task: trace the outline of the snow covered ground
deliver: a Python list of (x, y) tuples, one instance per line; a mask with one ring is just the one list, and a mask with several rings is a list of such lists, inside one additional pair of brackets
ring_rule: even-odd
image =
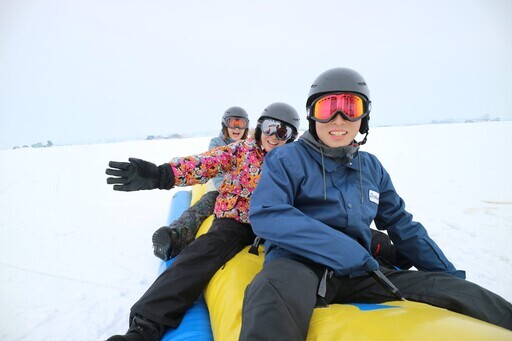
[[(177, 140), (135, 141), (118, 143), (0, 151), (0, 340), (103, 340), (113, 334), (124, 332), (127, 327), (129, 309), (154, 280), (160, 261), (152, 255), (151, 234), (165, 222), (172, 191), (115, 192), (106, 184), (104, 171), (109, 160), (123, 161), (132, 156), (141, 158), (160, 164), (175, 156), (182, 156), (206, 150), (210, 137)], [(376, 154), (390, 173), (398, 191), (406, 201), (408, 210), (420, 220), (457, 268), (467, 270), (467, 279), (490, 289), (512, 302), (512, 257), (510, 251), (512, 239), (512, 122), (483, 122), (479, 123), (372, 128), (365, 149)]]

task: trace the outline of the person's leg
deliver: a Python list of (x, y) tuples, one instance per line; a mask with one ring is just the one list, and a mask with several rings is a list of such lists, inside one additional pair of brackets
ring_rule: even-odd
[(219, 193), (218, 191), (212, 191), (206, 193), (193, 205), (184, 211), (182, 215), (168, 226), (164, 226), (156, 230), (152, 237), (154, 255), (159, 258), (166, 261), (171, 258), (176, 256), (189, 244), (194, 240), (198, 230), (204, 220), (210, 216), (213, 212), (216, 199)]
[(281, 258), (266, 263), (260, 273), (258, 273), (246, 290), (243, 305), (240, 340), (248, 340), (252, 341), (263, 340), (306, 340), (311, 317), (317, 300), (316, 296), (319, 280), (317, 275), (307, 265), (288, 259)]
[[(442, 272), (404, 271), (399, 271), (381, 267), (381, 270), (400, 291), (407, 300), (421, 302), (446, 309), (482, 320), (512, 330), (512, 305), (501, 297), (473, 283)], [(336, 294), (333, 298), (331, 289), (330, 301), (338, 303), (361, 302), (379, 303), (396, 299), (392, 295), (378, 284), (369, 276), (350, 279), (344, 276), (341, 280), (334, 278), (329, 289), (335, 287)]]
[[(246, 245), (250, 244), (254, 238), (250, 225), (237, 222), (232, 219), (215, 219), (209, 232), (201, 236), (183, 251), (170, 266), (155, 281), (142, 297), (134, 305), (131, 310), (129, 332), (144, 333), (148, 335), (160, 334), (166, 330), (162, 326), (175, 328), (179, 325), (186, 310), (192, 306), (217, 270), (237, 253)], [(137, 330), (137, 324), (142, 324)]]
[(180, 251), (187, 245), (193, 241), (200, 226), (206, 218), (213, 214), (215, 203), (219, 193), (218, 191), (211, 191), (205, 193), (199, 200), (186, 210), (187, 217), (180, 217), (168, 226), (172, 229), (176, 229), (182, 241), (178, 246), (181, 246)]

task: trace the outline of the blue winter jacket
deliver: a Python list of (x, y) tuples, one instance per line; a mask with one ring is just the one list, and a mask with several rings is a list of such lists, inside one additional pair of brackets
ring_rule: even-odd
[(370, 225), (373, 220), (378, 229), (387, 231), (391, 239), (399, 251), (408, 257), (418, 270), (446, 272), (465, 279), (465, 272), (456, 270), (421, 224), (412, 220), (412, 215), (405, 210), (405, 204), (394, 188), (389, 175), (375, 156), (369, 153), (360, 151), (350, 163), (342, 164), (338, 161), (325, 157), (299, 140), (273, 150), (266, 156), (260, 181), (251, 199), (250, 219), (254, 232), (266, 240), (266, 262), (281, 257), (310, 261), (329, 267), (339, 276), (347, 275), (358, 276), (371, 269), (375, 263), (370, 253), (371, 238)]

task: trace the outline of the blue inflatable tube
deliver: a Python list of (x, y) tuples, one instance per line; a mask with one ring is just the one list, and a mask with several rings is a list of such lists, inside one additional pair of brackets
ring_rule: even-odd
[[(181, 341), (185, 340), (204, 341), (213, 341), (213, 338), (208, 310), (206, 304), (202, 295), (191, 308), (186, 312), (182, 321), (178, 328), (174, 329), (169, 329), (164, 335), (161, 340), (164, 341)], [(172, 198), (167, 220), (167, 224), (169, 224), (181, 216), (182, 213), (190, 206), (191, 200), (191, 191), (177, 191)], [(159, 273), (163, 272), (175, 259), (172, 259), (166, 262), (162, 262), (159, 269)]]
[(186, 209), (188, 209), (191, 203), (191, 195), (192, 197), (191, 191), (178, 191), (172, 197), (169, 209), (167, 220), (167, 225), (171, 224), (175, 220), (179, 218)]

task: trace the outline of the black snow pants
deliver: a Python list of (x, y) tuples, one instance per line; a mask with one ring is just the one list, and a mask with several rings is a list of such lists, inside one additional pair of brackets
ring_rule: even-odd
[(249, 224), (240, 223), (232, 219), (215, 219), (209, 231), (195, 240), (178, 255), (175, 260), (155, 281), (140, 299), (134, 305), (131, 310), (130, 324), (135, 316), (159, 324), (160, 333), (166, 329), (161, 327), (171, 327), (176, 328), (180, 323), (184, 314), (194, 303), (199, 297), (213, 276), (226, 262), (232, 258), (247, 245), (251, 244), (255, 237)]
[[(314, 265), (307, 265), (294, 260), (280, 258), (265, 264), (262, 270), (246, 289), (243, 306), (240, 340), (306, 340), (309, 326), (313, 311), (318, 301), (317, 293), (322, 269)], [(473, 283), (442, 272), (427, 272), (389, 269), (381, 266), (380, 269), (408, 300), (422, 302), (466, 315), (512, 330), (512, 305), (501, 297)], [(370, 276), (355, 278), (346, 276), (328, 278), (325, 303), (382, 303), (397, 300)]]

